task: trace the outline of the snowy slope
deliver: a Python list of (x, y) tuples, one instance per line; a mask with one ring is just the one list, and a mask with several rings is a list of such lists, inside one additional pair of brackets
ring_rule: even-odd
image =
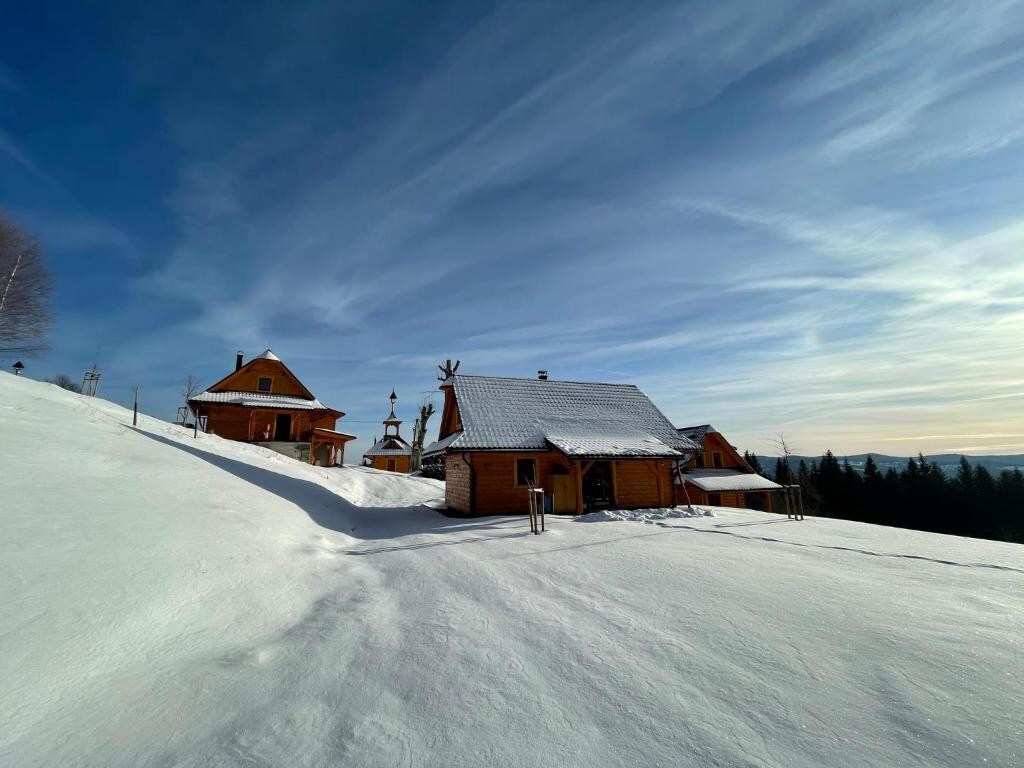
[(525, 519), (449, 519), (422, 505), (443, 495), (441, 483), (352, 468), (314, 469), (260, 449), (185, 432), (147, 417), (133, 431), (129, 411), (38, 383), (0, 376), (0, 766), (30, 766), (625, 765), (761, 766), (1012, 765), (1024, 763), (1024, 547), (810, 518), (802, 524), (756, 512), (718, 510), (714, 517), (586, 524), (554, 517), (545, 536), (530, 536)]

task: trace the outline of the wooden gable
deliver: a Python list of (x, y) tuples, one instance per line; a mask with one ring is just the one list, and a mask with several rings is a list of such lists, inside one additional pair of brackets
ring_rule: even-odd
[[(741, 469), (748, 472), (752, 471), (737, 450), (718, 432), (708, 432), (704, 439), (703, 452), (704, 467), (711, 468), (719, 467), (732, 469)], [(716, 465), (714, 461), (714, 454), (719, 454), (720, 464)]]
[(462, 423), (456, 396), (452, 385), (448, 384), (441, 387), (445, 394), (445, 398), (439, 430), (438, 441), (462, 429)]
[[(235, 391), (281, 395), (302, 398), (311, 400), (316, 398), (281, 361), (262, 358), (255, 358), (210, 387), (208, 391), (215, 392)], [(260, 378), (268, 378), (272, 381), (269, 393), (259, 388)]]

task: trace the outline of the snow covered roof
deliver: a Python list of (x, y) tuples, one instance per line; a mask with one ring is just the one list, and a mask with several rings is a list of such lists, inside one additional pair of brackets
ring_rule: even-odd
[(717, 433), (717, 430), (709, 424), (695, 426), (681, 427), (677, 430), (679, 434), (692, 440), (699, 445), (703, 447), (704, 439), (708, 433)]
[(387, 436), (376, 441), (363, 455), (364, 457), (369, 456), (399, 456), (412, 454), (412, 447), (403, 439), (396, 436)]
[(315, 432), (322, 433), (327, 433), (355, 440), (356, 436), (343, 432), (337, 430), (329, 429), (321, 427), (316, 427), (312, 430)]
[(445, 380), (454, 388), (463, 430), (429, 446), (428, 453), (444, 450), (544, 450), (552, 446), (573, 456), (676, 456), (699, 447), (681, 434), (635, 385), (458, 375)]
[(603, 434), (596, 434), (588, 431), (576, 432), (566, 432), (548, 433), (547, 442), (569, 457), (612, 456), (637, 457), (643, 456), (656, 457), (678, 457), (679, 452), (652, 436), (639, 433), (617, 433), (613, 431)]
[(463, 432), (460, 430), (449, 435), (442, 439), (429, 444), (425, 450), (424, 448), (424, 456), (437, 453), (442, 452), (446, 449), (459, 438), (462, 436)]
[(685, 482), (693, 485), (707, 492), (738, 491), (756, 491), (780, 489), (782, 486), (757, 474), (730, 469), (713, 469), (708, 468), (685, 471), (682, 476)]
[(259, 355), (254, 359), (262, 359), (274, 361), (281, 361), (269, 348)]
[(269, 394), (233, 391), (215, 392), (205, 391), (191, 398), (190, 402), (222, 403), (247, 407), (254, 407), (320, 410), (332, 410), (315, 398), (311, 400), (297, 397)]

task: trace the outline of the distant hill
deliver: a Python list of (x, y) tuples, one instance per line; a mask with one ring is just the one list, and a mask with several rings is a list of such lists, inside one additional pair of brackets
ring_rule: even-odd
[[(965, 456), (972, 466), (981, 465), (997, 477), (1002, 470), (1024, 469), (1024, 454), (1012, 454), (1002, 455)], [(876, 453), (845, 456), (836, 454), (841, 462), (848, 459), (852, 467), (862, 473), (868, 455), (872, 456), (879, 469), (883, 474), (890, 468), (900, 471), (906, 467), (909, 458)], [(938, 454), (925, 457), (928, 461), (937, 464), (947, 476), (955, 474), (961, 454)], [(803, 459), (809, 467), (811, 462), (819, 460), (821, 456), (799, 456), (795, 455), (790, 457), (791, 467), (795, 470)], [(765, 470), (772, 473), (777, 457), (758, 455), (758, 459)]]

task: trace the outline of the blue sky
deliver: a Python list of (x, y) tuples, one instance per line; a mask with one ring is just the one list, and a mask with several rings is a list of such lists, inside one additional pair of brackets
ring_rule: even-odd
[(252, 356), (271, 346), (323, 401), (348, 413), (338, 426), (360, 435), (356, 456), (379, 431), (394, 386), (405, 419), (435, 387), (436, 362), (459, 357), (464, 373), (526, 376), (547, 368), (555, 378), (636, 382), (678, 424), (712, 422), (740, 447), (767, 453), (779, 432), (799, 451), (1024, 453), (1024, 5), (1020, 2), (859, 2), (468, 3), (8, 4), (0, 31), (0, 206), (44, 243), (58, 280), (53, 350), (27, 369), (35, 377), (84, 370), (99, 349), (103, 394), (124, 403), (139, 382), (147, 412), (171, 418), (187, 373), (211, 384), (231, 369), (236, 348)]

